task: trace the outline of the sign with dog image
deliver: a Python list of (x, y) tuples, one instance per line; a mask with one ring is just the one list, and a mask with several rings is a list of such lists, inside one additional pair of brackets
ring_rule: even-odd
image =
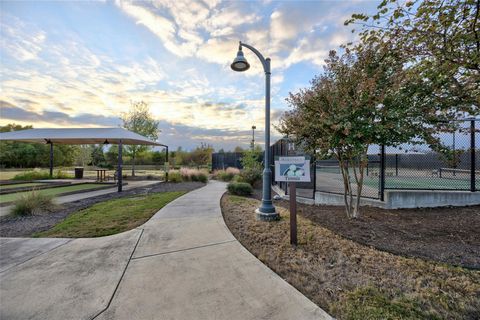
[(278, 157), (275, 161), (275, 181), (294, 182), (310, 182), (310, 158), (303, 156), (288, 156), (284, 157)]

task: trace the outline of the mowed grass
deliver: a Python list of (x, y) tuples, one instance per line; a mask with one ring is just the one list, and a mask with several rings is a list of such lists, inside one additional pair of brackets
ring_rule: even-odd
[(88, 208), (72, 214), (49, 230), (33, 235), (36, 237), (65, 237), (70, 238), (97, 237), (111, 235), (132, 229), (144, 223), (159, 210), (167, 204), (185, 193), (184, 191), (177, 191), (175, 192), (168, 192), (110, 200), (96, 204)]
[(22, 170), (18, 169), (20, 170), (0, 170), (0, 180), (9, 180), (13, 179), (13, 177), (26, 171), (27, 170)]
[[(37, 193), (50, 196), (56, 196), (65, 193), (84, 190), (94, 190), (99, 188), (106, 187), (106, 184), (77, 184), (69, 186), (61, 187), (57, 187), (46, 189), (37, 190)], [(20, 198), (23, 195), (31, 191), (26, 191), (24, 192), (12, 193), (8, 194), (0, 195), (0, 203), (12, 202)], [(112, 184), (112, 188), (116, 186)]]
[(40, 183), (32, 182), (30, 183), (22, 183), (14, 184), (0, 185), (0, 190), (8, 189), (21, 188), (28, 187), (32, 187), (36, 186), (45, 185), (45, 183)]

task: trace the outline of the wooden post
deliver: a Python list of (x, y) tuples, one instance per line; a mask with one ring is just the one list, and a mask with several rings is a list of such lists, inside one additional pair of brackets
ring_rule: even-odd
[(122, 192), (123, 176), (122, 169), (123, 165), (122, 152), (122, 140), (120, 140), (118, 146), (118, 164), (117, 171), (118, 181), (118, 192)]
[(289, 199), (290, 197), (290, 243), (293, 245), (297, 245), (297, 219), (296, 214), (297, 216), (296, 199), (296, 182), (289, 182), (290, 190), (290, 194)]

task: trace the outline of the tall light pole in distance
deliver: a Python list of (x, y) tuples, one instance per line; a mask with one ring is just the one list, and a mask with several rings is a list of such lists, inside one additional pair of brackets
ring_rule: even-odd
[(245, 47), (249, 49), (258, 57), (262, 64), (265, 74), (265, 151), (263, 177), (263, 187), (262, 204), (256, 211), (258, 220), (269, 221), (278, 220), (280, 217), (272, 203), (271, 190), (271, 181), (272, 173), (270, 167), (270, 76), (271, 78), (270, 58), (265, 59), (257, 49), (245, 43), (239, 42), (239, 49), (236, 57), (231, 65), (231, 67), (234, 71), (241, 72), (248, 70), (250, 66), (243, 54), (242, 47)]
[(252, 138), (251, 147), (253, 152), (255, 146), (255, 144), (254, 146), (255, 142), (255, 136), (254, 134), (256, 127), (254, 124), (252, 127)]

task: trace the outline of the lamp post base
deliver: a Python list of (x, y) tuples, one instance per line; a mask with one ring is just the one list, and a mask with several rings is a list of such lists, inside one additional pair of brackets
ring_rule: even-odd
[(259, 208), (255, 210), (255, 211), (257, 219), (261, 221), (275, 221), (280, 220), (280, 216), (279, 213), (275, 212), (275, 211), (271, 213), (267, 213), (261, 212)]

